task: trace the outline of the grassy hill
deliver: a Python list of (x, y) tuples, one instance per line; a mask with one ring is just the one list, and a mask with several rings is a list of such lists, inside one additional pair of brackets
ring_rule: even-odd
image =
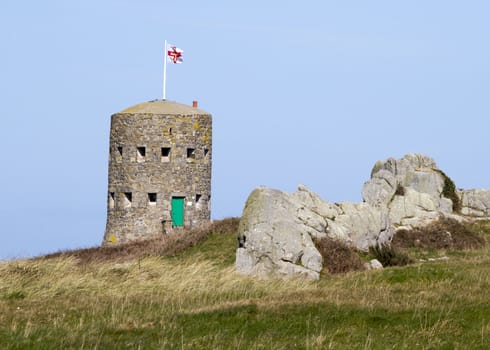
[[(114, 248), (95, 248), (59, 253), (35, 259), (0, 263), (0, 349), (340, 349), (490, 349), (490, 246), (473, 250), (413, 249), (408, 252), (419, 261), (409, 266), (387, 268), (380, 271), (363, 271), (332, 275), (326, 273), (319, 282), (295, 280), (257, 280), (235, 274), (233, 266), (236, 241), (236, 220), (228, 219), (204, 229)], [(489, 240), (490, 236), (490, 222), (479, 222), (473, 226)], [(448, 260), (420, 262), (418, 258), (449, 256)]]

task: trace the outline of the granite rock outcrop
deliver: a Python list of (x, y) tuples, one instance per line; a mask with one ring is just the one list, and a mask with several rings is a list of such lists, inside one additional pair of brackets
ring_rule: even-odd
[(305, 277), (311, 279), (318, 279), (322, 268), (322, 256), (316, 248), (314, 241), (326, 237), (340, 240), (353, 247), (366, 252), (371, 246), (390, 242), (396, 230), (425, 225), (441, 217), (450, 217), (462, 221), (468, 216), (481, 217), (490, 217), (490, 190), (457, 190), (450, 178), (437, 168), (435, 161), (429, 157), (419, 154), (409, 154), (400, 159), (391, 158), (376, 162), (372, 170), (370, 179), (366, 181), (362, 189), (363, 203), (344, 202), (340, 203), (332, 203), (325, 201), (304, 185), (300, 185), (295, 193), (288, 193), (260, 186), (251, 193), (246, 203), (239, 226), (236, 262), (236, 270), (244, 274), (262, 277)]

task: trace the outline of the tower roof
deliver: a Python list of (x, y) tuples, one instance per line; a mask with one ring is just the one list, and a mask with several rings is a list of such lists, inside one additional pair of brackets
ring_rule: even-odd
[(182, 115), (205, 114), (210, 114), (198, 108), (187, 105), (165, 100), (155, 100), (138, 104), (125, 109), (117, 113), (134, 114), (173, 114)]

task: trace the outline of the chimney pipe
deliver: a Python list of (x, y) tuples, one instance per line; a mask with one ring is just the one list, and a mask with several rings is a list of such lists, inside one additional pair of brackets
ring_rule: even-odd
[(193, 108), (197, 108), (198, 106), (198, 101), (194, 100), (192, 103)]

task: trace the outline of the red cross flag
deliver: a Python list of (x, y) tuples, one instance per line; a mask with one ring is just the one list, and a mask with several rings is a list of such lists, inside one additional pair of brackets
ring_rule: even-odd
[(167, 70), (167, 62), (177, 64), (179, 64), (183, 62), (183, 50), (173, 45), (167, 43), (166, 39), (165, 42), (164, 46), (165, 54), (164, 52), (165, 57), (164, 61), (163, 78), (163, 100), (166, 100), (166, 90)]
[(169, 44), (167, 48), (167, 56), (170, 62), (172, 62), (175, 64), (179, 64), (183, 62), (183, 50), (180, 49), (173, 45), (171, 45)]

